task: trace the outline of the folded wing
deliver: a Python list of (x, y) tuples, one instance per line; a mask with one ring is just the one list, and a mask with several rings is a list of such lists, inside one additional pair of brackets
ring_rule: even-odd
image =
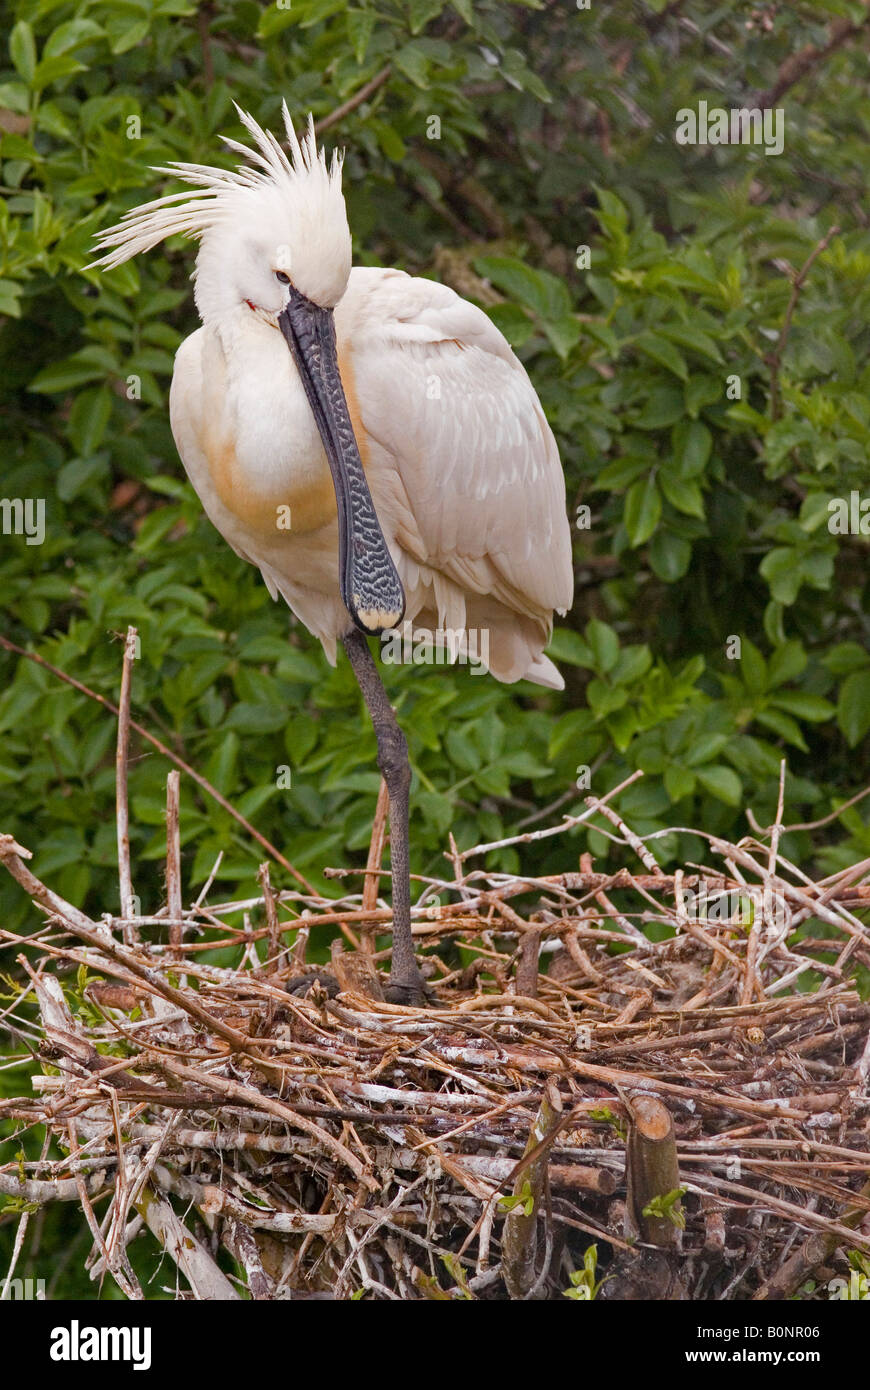
[(402, 484), (399, 542), (418, 561), (448, 577), (468, 592), (491, 596), (511, 610), (542, 621), (548, 630), (554, 609), (565, 612), (572, 603), (573, 575), (564, 479), (556, 443), (525, 370), (498, 329), (484, 313), (445, 286), (396, 271), (357, 268), (336, 313), (339, 340), (350, 352), (358, 411), (365, 434), (374, 445), (370, 464), (373, 490), (380, 488), (379, 472), (392, 467)]

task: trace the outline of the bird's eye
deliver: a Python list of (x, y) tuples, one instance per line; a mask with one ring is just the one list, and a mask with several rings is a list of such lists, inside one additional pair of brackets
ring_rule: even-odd
[(278, 281), (283, 284), (290, 284), (290, 278), (284, 271), (275, 271), (275, 274)]

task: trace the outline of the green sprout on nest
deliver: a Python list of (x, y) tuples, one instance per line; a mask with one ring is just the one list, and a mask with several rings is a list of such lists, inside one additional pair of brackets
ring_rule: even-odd
[(627, 1136), (626, 1128), (622, 1121), (607, 1106), (603, 1108), (588, 1110), (588, 1119), (610, 1124), (620, 1139), (625, 1140)]
[(570, 1278), (571, 1287), (563, 1291), (563, 1297), (577, 1301), (593, 1301), (601, 1288), (610, 1276), (600, 1280), (596, 1280), (597, 1261), (598, 1255), (597, 1245), (593, 1243), (585, 1250), (583, 1268), (572, 1271)]
[(535, 1199), (529, 1182), (527, 1179), (518, 1193), (499, 1198), (499, 1205), (507, 1214), (521, 1208), (524, 1215), (528, 1216), (532, 1214), (535, 1204)]
[(641, 1210), (644, 1216), (668, 1220), (680, 1230), (685, 1230), (686, 1220), (684, 1212), (678, 1205), (681, 1198), (688, 1190), (684, 1187), (679, 1187), (667, 1193), (653, 1197), (647, 1205)]

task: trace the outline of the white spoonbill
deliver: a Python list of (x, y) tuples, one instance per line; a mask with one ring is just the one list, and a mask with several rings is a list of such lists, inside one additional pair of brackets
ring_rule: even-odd
[(182, 162), (159, 170), (194, 186), (134, 209), (98, 238), (99, 266), (114, 267), (178, 232), (198, 238), (194, 297), (202, 324), (177, 352), (170, 396), (171, 428), (185, 468), (210, 520), (238, 555), (258, 567), (274, 599), (280, 594), (335, 664), (338, 639), (346, 649), (374, 725), (380, 767), (389, 791), (394, 949), (387, 999), (418, 1004), (426, 997), (411, 932), (408, 830), (409, 764), (406, 744), (365, 639), (412, 620), (431, 632), (472, 633), (492, 675), (507, 683), (523, 678), (560, 690), (563, 680), (543, 651), (551, 633), (554, 608), (563, 613), (572, 603), (573, 579), (564, 479), (555, 440), (524, 368), (487, 315), (443, 285), (392, 269), (351, 267), (351, 240), (341, 186), (341, 156), (318, 152), (312, 119), (300, 143), (283, 105), (289, 158), (273, 135), (236, 107), (257, 148), (224, 140), (248, 162), (234, 171)]

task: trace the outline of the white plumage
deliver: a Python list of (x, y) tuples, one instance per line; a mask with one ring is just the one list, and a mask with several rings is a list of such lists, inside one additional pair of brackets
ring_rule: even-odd
[(287, 297), (286, 281), (316, 306), (333, 308), (339, 368), (372, 500), (406, 596), (405, 618), (430, 629), (488, 631), (489, 670), (501, 681), (529, 680), (560, 689), (562, 678), (543, 652), (551, 632), (553, 610), (565, 611), (572, 602), (573, 579), (564, 482), (555, 441), (524, 368), (488, 316), (445, 286), (395, 270), (350, 268), (350, 241), (341, 189), (341, 162), (334, 156), (330, 168), (316, 146), (312, 125), (300, 145), (284, 108), (291, 159), (247, 114), (239, 113), (258, 148), (225, 142), (255, 165), (232, 172), (192, 164), (165, 169), (197, 187), (141, 207), (100, 237), (100, 249), (114, 248), (96, 264), (113, 266), (179, 231), (201, 238), (195, 275), (196, 300), (203, 326), (185, 341), (177, 354), (170, 400), (172, 429), (184, 466), (212, 522), (238, 554), (258, 566), (273, 596), (282, 595), (299, 619), (321, 640), (331, 662), (349, 621), (339, 588), (339, 535), (332, 475), (309, 400), (277, 322)]
[(451, 654), (473, 650), (501, 681), (530, 680), (561, 689), (561, 676), (542, 652), (550, 636), (554, 608), (567, 609), (573, 585), (564, 482), (555, 442), (525, 370), (487, 316), (446, 287), (393, 270), (351, 268), (351, 244), (341, 187), (341, 161), (318, 152), (312, 122), (301, 144), (284, 107), (291, 158), (247, 114), (239, 113), (257, 149), (226, 142), (252, 162), (234, 173), (186, 163), (171, 169), (195, 191), (172, 194), (132, 212), (100, 238), (104, 266), (116, 265), (178, 231), (201, 238), (195, 273), (195, 297), (202, 324), (177, 353), (170, 398), (171, 427), (185, 468), (212, 522), (237, 553), (258, 566), (274, 598), (281, 594), (335, 662), (338, 639), (345, 647), (375, 728), (380, 766), (389, 792), (394, 945), (387, 999), (404, 1004), (426, 1003), (427, 990), (415, 958), (410, 899), (409, 802), (411, 775), (406, 744), (364, 636), (393, 628), (402, 617), (433, 635), (445, 632)]

